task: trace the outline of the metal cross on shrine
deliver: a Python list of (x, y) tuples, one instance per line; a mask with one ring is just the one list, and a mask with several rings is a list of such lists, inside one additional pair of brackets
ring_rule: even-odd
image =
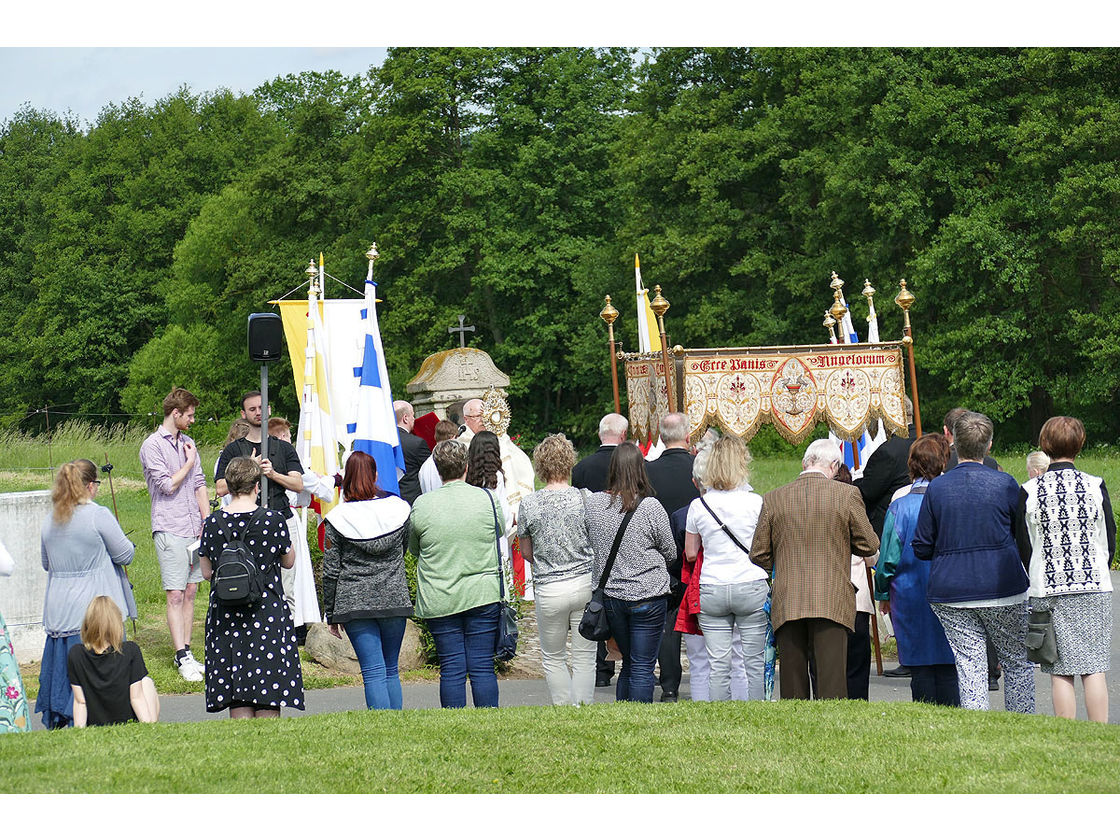
[(462, 349), (466, 347), (465, 336), (467, 332), (473, 332), (477, 329), (473, 325), (469, 326), (464, 325), (466, 320), (464, 315), (458, 315), (459, 327), (454, 327), (448, 328), (448, 333), (459, 333), (460, 347)]

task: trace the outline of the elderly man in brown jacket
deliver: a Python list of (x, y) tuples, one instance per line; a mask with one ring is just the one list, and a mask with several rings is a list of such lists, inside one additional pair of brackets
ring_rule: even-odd
[(880, 544), (867, 516), (860, 493), (855, 487), (832, 480), (841, 462), (840, 448), (825, 438), (811, 443), (804, 454), (802, 472), (796, 480), (766, 494), (751, 549), (751, 560), (767, 571), (774, 571), (771, 615), (780, 663), (780, 692), (782, 699), (810, 699), (808, 659), (810, 649), (814, 651), (819, 699), (846, 699), (847, 634), (855, 627), (855, 588), (851, 582), (851, 555), (872, 556)]

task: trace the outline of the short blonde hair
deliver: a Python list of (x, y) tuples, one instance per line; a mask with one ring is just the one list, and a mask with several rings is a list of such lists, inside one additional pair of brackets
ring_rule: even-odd
[(545, 483), (567, 479), (570, 475), (576, 461), (576, 453), (573, 445), (563, 433), (547, 436), (534, 450), (532, 458), (535, 472), (538, 478)]
[(1028, 475), (1033, 471), (1045, 472), (1049, 468), (1051, 458), (1045, 453), (1041, 451), (1033, 451), (1026, 456), (1026, 466), (1028, 471)]
[(711, 489), (725, 491), (734, 490), (748, 482), (750, 474), (749, 467), (752, 457), (746, 444), (736, 436), (730, 435), (716, 440), (711, 446), (704, 479), (705, 485)]
[(90, 602), (83, 619), (80, 632), (81, 640), (85, 648), (94, 652), (102, 652), (109, 648), (117, 652), (122, 651), (124, 632), (123, 614), (115, 602), (106, 595), (98, 595)]

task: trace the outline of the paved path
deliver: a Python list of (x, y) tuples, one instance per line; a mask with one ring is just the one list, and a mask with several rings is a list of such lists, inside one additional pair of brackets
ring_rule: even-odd
[[(359, 686), (306, 691), (306, 711), (283, 710), (284, 717), (364, 709), (364, 690)], [(548, 705), (549, 699), (544, 679), (500, 679), (499, 684), (500, 706), (523, 706)], [(166, 695), (161, 697), (161, 722), (179, 722), (223, 719), (228, 715), (206, 714), (202, 693), (189, 695)], [(1109, 675), (1110, 723), (1120, 723), (1120, 594), (1113, 599), (1112, 669)], [(874, 702), (910, 702), (909, 678), (876, 677), (873, 671), (870, 681), (870, 699)], [(403, 685), (404, 709), (439, 708), (438, 681), (411, 682)], [(1036, 706), (1039, 714), (1050, 715), (1053, 711), (1049, 676), (1043, 674), (1036, 668)], [(614, 702), (614, 683), (609, 687), (595, 689), (595, 703)], [(992, 709), (1003, 709), (1002, 690), (990, 694)], [(687, 672), (679, 691), (682, 701), (690, 699)], [(1086, 718), (1078, 680), (1078, 719)], [(1112, 571), (1114, 591), (1120, 592), (1120, 571)], [(888, 670), (896, 666), (898, 662), (884, 661), (884, 668)], [(41, 729), (40, 716), (34, 715), (35, 729)], [(655, 687), (655, 699), (661, 691)]]

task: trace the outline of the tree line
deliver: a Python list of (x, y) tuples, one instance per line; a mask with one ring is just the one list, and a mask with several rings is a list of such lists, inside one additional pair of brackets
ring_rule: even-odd
[[(461, 312), (479, 328), (472, 341), (510, 375), (515, 429), (531, 437), (557, 430), (586, 442), (611, 401), (605, 330), (597, 315), (608, 293), (622, 314), (616, 328), (626, 350), (636, 349), (632, 256), (640, 252), (647, 286), (659, 284), (672, 305), (666, 320), (672, 341), (688, 347), (821, 343), (830, 271), (841, 274), (861, 338), (864, 277), (876, 287), (882, 337), (901, 337), (901, 313), (891, 302), (903, 276), (918, 299), (912, 311), (923, 413), (929, 430), (946, 409), (960, 403), (993, 416), (1003, 440), (1029, 440), (1053, 412), (1079, 415), (1095, 441), (1120, 440), (1120, 419), (1110, 406), (1120, 384), (1120, 228), (1116, 223), (1120, 197), (1120, 51), (1109, 49), (656, 49), (564, 49), (398, 48), (365, 74), (307, 73), (276, 78), (247, 95), (181, 90), (149, 106), (135, 99), (105, 106), (93, 125), (79, 126), (71, 117), (25, 108), (0, 124), (0, 310), (9, 338), (0, 344), (0, 422), (30, 430), (44, 421), (34, 410), (47, 404), (107, 421), (153, 412), (172, 385), (186, 385), (202, 397), (201, 415), (228, 420), (258, 371), (245, 355), (245, 317), (301, 283), (307, 260), (324, 250), (330, 274), (359, 287), (369, 242), (377, 240), (381, 329), (394, 393), (399, 396), (425, 356), (455, 343), (447, 331)], [(275, 409), (295, 418), (298, 406), (287, 361), (273, 366), (270, 383)], [(329, 281), (330, 296), (353, 294)]]

